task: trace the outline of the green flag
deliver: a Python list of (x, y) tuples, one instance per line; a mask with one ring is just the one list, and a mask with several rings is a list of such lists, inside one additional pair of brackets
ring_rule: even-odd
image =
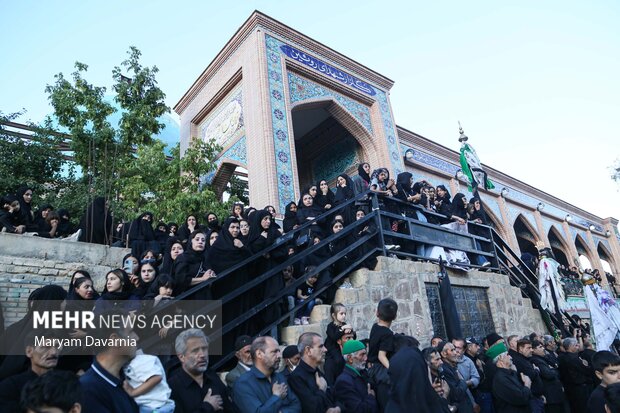
[(468, 187), (470, 192), (476, 187), (480, 186), (486, 189), (493, 189), (494, 187), (493, 183), (487, 178), (487, 174), (482, 168), (480, 161), (473, 147), (467, 143), (463, 141), (460, 151), (460, 162), (463, 174), (467, 177), (468, 183)]

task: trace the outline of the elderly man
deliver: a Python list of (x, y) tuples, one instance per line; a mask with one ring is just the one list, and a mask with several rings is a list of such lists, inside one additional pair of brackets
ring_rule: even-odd
[(8, 413), (17, 412), (21, 412), (20, 405), (20, 396), (24, 387), (30, 382), (41, 376), (56, 367), (58, 360), (58, 349), (52, 346), (35, 345), (36, 332), (31, 332), (25, 338), (24, 343), (25, 353), (30, 362), (30, 366), (28, 370), (17, 375), (11, 376), (0, 382), (0, 411)]
[(592, 388), (592, 378), (593, 374), (591, 369), (587, 362), (579, 357), (579, 344), (577, 339), (573, 337), (569, 337), (564, 339), (562, 343), (564, 350), (559, 359), (559, 365), (560, 377), (564, 387), (566, 397), (573, 413), (587, 412), (587, 404)]
[(367, 360), (367, 351), (365, 345), (357, 340), (349, 340), (342, 345), (342, 354), (346, 363), (342, 372), (336, 380), (334, 388), (335, 399), (343, 405), (342, 413), (378, 413), (378, 406), (374, 391), (361, 373), (365, 369)]
[(322, 336), (316, 333), (310, 332), (306, 332), (299, 337), (298, 344), (299, 351), (302, 356), (298, 366), (289, 377), (288, 382), (291, 390), (297, 395), (301, 402), (303, 413), (340, 413), (341, 409), (334, 399), (332, 391), (328, 387), (327, 382), (318, 368), (324, 362), (326, 351)]
[(473, 393), (474, 389), (476, 389), (480, 382), (480, 376), (476, 366), (472, 360), (468, 357), (465, 357), (466, 341), (461, 338), (456, 338), (452, 340), (457, 356), (457, 370), (461, 377), (466, 382), (468, 389), (468, 395), (474, 407), (474, 410), (478, 410), (477, 404), (474, 398)]
[(473, 413), (474, 411), (471, 395), (468, 390), (467, 383), (460, 376), (457, 369), (458, 361), (458, 356), (455, 346), (450, 342), (441, 343), (439, 348), (440, 354), (443, 361), (443, 375), (450, 388), (450, 393), (449, 400), (450, 404), (456, 405), (459, 413)]
[(238, 361), (237, 366), (226, 375), (226, 382), (228, 387), (232, 390), (235, 382), (240, 376), (249, 371), (252, 365), (252, 359), (250, 351), (252, 340), (250, 336), (242, 335), (237, 338), (235, 342), (235, 355)]
[(551, 367), (558, 368), (558, 356), (557, 351), (558, 347), (554, 337), (550, 335), (543, 335), (543, 341), (545, 352), (545, 357)]
[(492, 388), (495, 401), (495, 411), (503, 413), (531, 413), (530, 406), (531, 390), (530, 392), (531, 380), (526, 375), (517, 373), (513, 368), (512, 359), (504, 343), (498, 343), (489, 348), (487, 354), (497, 368), (496, 372), (494, 376)]
[(171, 397), (176, 403), (175, 413), (211, 412), (220, 411), (236, 411), (236, 407), (230, 399), (227, 388), (215, 373), (208, 370), (208, 340), (203, 331), (199, 329), (188, 329), (180, 333), (175, 340), (175, 350), (181, 363), (181, 369), (174, 372), (168, 382), (172, 391)]
[(233, 392), (233, 398), (241, 413), (301, 413), (301, 405), (299, 400), (293, 392), (288, 389), (286, 378), (283, 374), (276, 372), (281, 360), (278, 342), (269, 336), (257, 337), (252, 343), (250, 351), (253, 364), (248, 373), (242, 375), (235, 384)]

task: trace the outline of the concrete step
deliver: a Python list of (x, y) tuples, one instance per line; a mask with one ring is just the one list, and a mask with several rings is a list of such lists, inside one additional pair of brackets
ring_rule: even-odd
[(314, 324), (302, 325), (294, 325), (282, 328), (280, 338), (279, 345), (290, 345), (297, 344), (299, 338), (303, 333), (308, 332), (314, 332), (323, 336), (325, 333), (324, 329), (320, 323), (312, 323)]

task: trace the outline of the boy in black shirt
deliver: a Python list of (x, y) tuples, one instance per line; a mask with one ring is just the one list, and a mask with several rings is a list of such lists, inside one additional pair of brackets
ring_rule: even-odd
[(605, 388), (610, 385), (620, 382), (620, 357), (608, 351), (599, 351), (593, 356), (592, 363), (596, 375), (601, 381), (600, 385), (595, 388), (588, 401), (588, 411), (591, 413), (605, 413)]
[(378, 320), (372, 327), (369, 339), (368, 363), (372, 364), (369, 371), (369, 377), (376, 393), (376, 397), (382, 412), (384, 410), (388, 400), (390, 384), (387, 372), (389, 367), (389, 359), (393, 352), (393, 332), (390, 328), (392, 323), (396, 318), (398, 307), (397, 303), (388, 297), (379, 302), (376, 313)]

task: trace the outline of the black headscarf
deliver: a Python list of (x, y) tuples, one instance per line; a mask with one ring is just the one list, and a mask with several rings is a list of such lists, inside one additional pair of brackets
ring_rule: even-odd
[[(250, 226), (250, 231), (248, 235), (248, 245), (251, 251), (254, 253), (258, 252), (274, 243), (281, 235), (277, 229), (270, 225), (270, 227), (266, 230), (262, 228), (261, 221), (267, 216), (271, 217), (271, 214), (265, 210), (260, 210), (251, 215), (249, 224)], [(263, 238), (262, 233), (266, 231), (268, 236)]]
[(286, 205), (285, 212), (283, 222), (283, 230), (285, 233), (290, 231), (294, 229), (293, 228), (297, 223), (297, 219), (296, 210), (295, 212), (291, 210), (291, 206), (296, 205), (293, 201)]
[(233, 266), (243, 261), (243, 260), (251, 255), (250, 251), (247, 245), (239, 248), (234, 245), (234, 239), (228, 229), (233, 222), (239, 223), (236, 218), (230, 217), (225, 221), (217, 239), (208, 252), (212, 257), (216, 257), (212, 263), (213, 268), (216, 273), (220, 273)]
[(336, 190), (335, 199), (335, 204), (341, 204), (355, 197), (355, 192), (351, 178), (345, 173), (342, 173), (337, 176), (344, 178), (346, 182), (346, 187), (337, 186)]
[(320, 188), (320, 183), (324, 181), (327, 183), (327, 180), (322, 180), (317, 183), (317, 194), (314, 199), (314, 203), (325, 210), (325, 206), (329, 204), (333, 207), (335, 204), (335, 193), (328, 188), (327, 194), (323, 194)]
[(106, 282), (101, 297), (104, 300), (110, 300), (114, 301), (127, 300), (131, 295), (131, 291), (132, 285), (128, 274), (124, 270), (120, 269), (116, 269), (108, 272), (108, 274), (112, 273), (116, 276), (121, 280), (121, 291), (109, 292), (107, 289), (107, 273), (106, 276)]
[[(302, 201), (305, 194), (309, 194), (310, 190), (314, 185), (309, 185), (305, 187), (301, 193), (301, 196), (297, 204), (298, 210), (305, 208), (305, 206)], [(314, 200), (315, 197), (313, 197), (313, 206), (317, 206), (315, 201)], [(318, 193), (318, 187), (317, 189), (317, 195)]]
[[(208, 229), (211, 230), (220, 230), (221, 228), (220, 224), (219, 223), (219, 219), (215, 213), (213, 212), (208, 212), (205, 216), (205, 221)], [(217, 218), (213, 221), (211, 222), (210, 223), (208, 219), (209, 215), (213, 215)]]
[(74, 225), (70, 221), (70, 215), (68, 209), (59, 209), (58, 214), (60, 218), (58, 226), (56, 231), (62, 236), (72, 235), (75, 231)]
[(410, 172), (402, 172), (397, 175), (397, 181), (396, 183), (399, 195), (404, 195), (406, 199), (406, 197), (414, 195), (414, 191), (411, 184), (411, 180), (413, 176)]
[[(137, 217), (132, 223), (129, 230), (129, 237), (130, 241), (135, 240), (151, 241), (155, 240), (155, 233), (152, 226), (153, 216), (152, 212), (144, 212)], [(150, 216), (151, 220), (150, 221), (142, 219), (147, 216)]]
[[(185, 221), (180, 227), (177, 232), (178, 237), (184, 242), (187, 242), (192, 232), (200, 228), (200, 225), (197, 216), (197, 214), (188, 214), (186, 217)], [(188, 227), (187, 221), (189, 217), (194, 217), (196, 221), (196, 223), (193, 230), (190, 230), (189, 225)]]
[(72, 284), (73, 288), (71, 292), (68, 293), (66, 298), (65, 311), (88, 310), (92, 310), (95, 304), (95, 301), (99, 298), (99, 294), (95, 291), (93, 286), (93, 293), (92, 298), (88, 300), (83, 298), (77, 293), (76, 289), (80, 287), (81, 284), (93, 280), (88, 277), (83, 277), (75, 281), (75, 284)]
[[(478, 219), (482, 220), (482, 224), (487, 225), (489, 224), (489, 220), (483, 205), (479, 197), (472, 197), (470, 200), (470, 205), (471, 203), (473, 207), (474, 205), (473, 211), (470, 218), (473, 220)], [(474, 207), (476, 201), (480, 202), (480, 209), (476, 211), (475, 206)]]
[(368, 173), (367, 174), (363, 167), (363, 166), (367, 164), (369, 165), (369, 164), (365, 162), (358, 164), (358, 175), (365, 181), (369, 184), (371, 179)]
[(29, 190), (34, 192), (33, 188), (28, 186), (21, 186), (16, 192), (17, 198), (20, 205), (20, 214), (23, 224), (27, 226), (26, 231), (36, 231), (37, 229), (34, 221), (35, 219), (32, 210), (32, 202), (29, 203), (24, 200), (24, 194)]
[[(173, 265), (176, 260), (171, 259), (171, 249), (173, 245), (177, 243), (183, 245), (182, 241), (175, 237), (169, 237), (166, 242), (163, 255), (163, 263), (161, 269), (162, 274), (172, 274)], [(208, 244), (208, 238), (207, 240), (207, 246)]]
[(466, 220), (468, 220), (467, 209), (464, 203), (463, 199), (467, 199), (465, 195), (461, 193), (457, 193), (454, 197), (452, 201), (452, 214)]
[(452, 216), (452, 204), (450, 200), (451, 198), (450, 193), (444, 185), (438, 185), (435, 189), (441, 189), (445, 191), (444, 197), (440, 197), (436, 190), (436, 200), (441, 202), (441, 206), (437, 207), (437, 212), (448, 217)]
[(87, 209), (80, 223), (80, 227), (82, 230), (79, 241), (101, 244), (108, 244), (113, 232), (113, 220), (110, 211), (105, 207), (106, 201), (104, 197), (97, 197)]
[(205, 235), (205, 250), (201, 251), (194, 250), (192, 246), (192, 241), (197, 235), (201, 233), (199, 230), (195, 230), (190, 236), (184, 251), (175, 261), (173, 265), (173, 270), (175, 283), (174, 296), (180, 294), (189, 289), (192, 279), (203, 275), (207, 270), (212, 268), (207, 250), (208, 240)]

